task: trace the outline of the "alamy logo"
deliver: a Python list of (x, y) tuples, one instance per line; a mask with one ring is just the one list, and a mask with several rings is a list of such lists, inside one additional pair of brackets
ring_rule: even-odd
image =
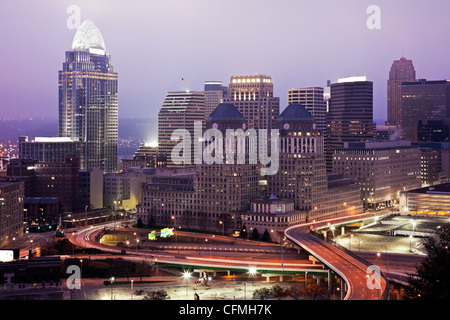
[(66, 284), (68, 289), (72, 290), (73, 289), (81, 289), (81, 271), (79, 266), (75, 265), (69, 265), (67, 269), (66, 274), (71, 274), (67, 279)]
[(367, 280), (366, 282), (367, 288), (371, 290), (376, 289), (380, 289), (381, 287), (380, 278), (381, 280), (381, 271), (379, 267), (375, 265), (372, 265), (367, 268)]
[[(226, 129), (225, 140), (221, 131), (214, 127), (205, 131), (202, 136), (202, 122), (194, 121), (194, 143), (192, 143), (191, 134), (187, 129), (178, 129), (174, 130), (171, 136), (171, 141), (175, 141), (179, 143), (171, 150), (171, 159), (174, 164), (179, 165), (188, 165), (192, 164), (192, 145), (194, 145), (194, 164), (213, 164), (233, 164), (245, 164), (248, 157), (248, 164), (262, 164), (261, 175), (273, 175), (277, 173), (279, 168), (279, 130), (275, 129), (271, 130), (270, 137), (267, 129), (261, 129), (257, 132), (254, 128), (245, 130), (241, 129)], [(270, 157), (268, 145), (270, 142)]]
[(366, 22), (366, 25), (369, 30), (373, 30), (377, 29), (377, 30), (381, 29), (381, 10), (379, 6), (377, 5), (371, 5), (367, 8), (366, 12), (367, 14), (371, 14), (368, 18)]
[(81, 10), (79, 6), (75, 5), (71, 5), (67, 7), (66, 12), (66, 13), (71, 15), (66, 19), (66, 25), (69, 30), (78, 29), (80, 25), (81, 19)]

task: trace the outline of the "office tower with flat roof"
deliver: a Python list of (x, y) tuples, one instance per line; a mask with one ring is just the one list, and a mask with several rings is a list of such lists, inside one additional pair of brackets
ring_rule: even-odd
[(68, 137), (35, 137), (35, 139), (30, 141), (27, 136), (21, 136), (19, 139), (19, 158), (24, 159), (34, 159), (40, 162), (64, 162), (67, 155), (68, 156), (78, 156), (81, 158), (82, 143), (79, 141), (74, 141)]
[(18, 240), (23, 234), (24, 199), (24, 184), (22, 181), (18, 182), (0, 182), (0, 247), (6, 244), (10, 244), (12, 247), (14, 239)]
[(421, 153), (418, 147), (412, 145), (410, 141), (386, 141), (384, 142), (345, 142), (343, 148), (336, 149), (333, 156), (333, 168), (334, 172), (342, 173), (346, 177), (351, 179), (360, 186), (361, 194), (361, 198), (364, 203), (365, 209), (376, 210), (391, 207), (399, 203), (400, 192), (421, 187)]
[(205, 119), (209, 117), (210, 115), (221, 102), (222, 104), (227, 94), (228, 90), (227, 86), (223, 86), (221, 81), (204, 81), (205, 107)]
[(416, 81), (416, 74), (412, 60), (409, 60), (403, 57), (399, 60), (395, 60), (392, 65), (389, 74), (389, 78), (387, 82), (387, 118), (386, 125), (393, 126), (399, 126), (400, 124), (401, 111), (402, 101), (402, 95), (401, 90), (403, 82), (412, 82)]
[(361, 141), (373, 141), (376, 137), (375, 125), (373, 122), (373, 82), (367, 81), (366, 77), (351, 77), (349, 78), (339, 79), (338, 82), (331, 85), (331, 95), (329, 107), (329, 111), (327, 115), (326, 143), (325, 154), (326, 158), (327, 172), (332, 172), (332, 161), (334, 150), (343, 147), (344, 142)]
[(82, 169), (96, 167), (108, 172), (116, 172), (118, 165), (118, 74), (114, 72), (110, 55), (106, 50), (101, 31), (89, 20), (85, 20), (77, 31), (72, 43), (72, 49), (66, 52), (63, 68), (59, 73), (59, 137), (65, 137), (82, 143), (82, 161), (81, 165)]
[(274, 86), (271, 77), (266, 75), (254, 75), (250, 76), (232, 76), (229, 83), (228, 97), (223, 101), (226, 102), (233, 103), (247, 121), (248, 128), (257, 129), (272, 129), (273, 121), (278, 117), (280, 110), (280, 105), (279, 98), (274, 96)]
[(401, 139), (407, 140), (418, 141), (417, 133), (420, 120), (424, 121), (437, 120), (443, 120), (450, 117), (450, 80), (427, 81), (426, 79), (420, 79), (415, 82), (404, 82), (402, 85), (402, 103), (400, 123), (401, 131)]
[(288, 105), (295, 103), (299, 103), (303, 105), (310, 113), (314, 117), (316, 121), (316, 126), (317, 130), (325, 131), (326, 127), (327, 102), (324, 97), (324, 89), (319, 87), (310, 87), (308, 88), (304, 88), (292, 89), (288, 90)]
[[(194, 128), (195, 122), (201, 123), (203, 132), (205, 120), (205, 94), (202, 92), (179, 91), (181, 92), (168, 92), (161, 108), (158, 114), (158, 155), (167, 158), (167, 166), (176, 166), (171, 156), (172, 150), (177, 144), (181, 143), (181, 139), (178, 141), (172, 141), (171, 138), (175, 130), (180, 129), (184, 129), (189, 132), (191, 141), (190, 148), (191, 153), (190, 158), (190, 165), (194, 165), (195, 154), (194, 145)], [(189, 165), (185, 162), (184, 165)]]

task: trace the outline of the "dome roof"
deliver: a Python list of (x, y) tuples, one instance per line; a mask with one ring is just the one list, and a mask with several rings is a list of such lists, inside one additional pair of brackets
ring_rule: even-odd
[(220, 103), (207, 119), (207, 120), (214, 121), (220, 121), (220, 120), (224, 121), (236, 120), (241, 121), (245, 121), (245, 118), (243, 116), (235, 106), (231, 103)]
[(72, 50), (79, 49), (84, 50), (95, 47), (99, 47), (106, 51), (105, 44), (102, 35), (100, 31), (91, 20), (87, 19), (81, 25), (78, 29), (74, 37), (72, 44)]
[(315, 119), (303, 105), (299, 103), (291, 103), (293, 104), (289, 104), (287, 108), (283, 111), (277, 119), (277, 120), (288, 121), (308, 120), (312, 121), (315, 120)]

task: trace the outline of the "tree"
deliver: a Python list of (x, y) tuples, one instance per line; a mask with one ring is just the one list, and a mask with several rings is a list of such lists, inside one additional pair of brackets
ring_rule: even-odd
[(137, 224), (137, 228), (143, 228), (144, 226), (143, 222), (142, 222), (141, 218), (138, 218)]
[(289, 288), (288, 295), (294, 299), (294, 300), (298, 300), (306, 295), (305, 292), (305, 286), (302, 284), (295, 284)]
[(270, 235), (267, 229), (265, 229), (265, 230), (262, 237), (262, 241), (267, 242), (271, 241), (270, 240)]
[(271, 290), (267, 288), (261, 288), (253, 291), (253, 299), (256, 300), (267, 300), (273, 298), (273, 295)]
[(147, 227), (151, 229), (155, 227), (155, 220), (153, 216), (154, 215), (150, 215), (148, 219)]
[(271, 288), (271, 294), (274, 299), (280, 300), (288, 296), (289, 294), (289, 290), (281, 287), (281, 286), (277, 284)]
[(450, 253), (449, 249), (450, 243), (450, 225), (448, 224), (438, 230), (435, 237), (426, 237), (423, 244), (427, 252), (426, 258), (416, 268), (416, 275), (410, 274), (408, 279), (409, 285), (405, 290), (405, 298), (410, 299), (437, 300), (450, 300), (450, 275), (448, 271), (450, 267)]
[(154, 291), (153, 291), (147, 294), (144, 298), (144, 300), (166, 300), (170, 299), (170, 298), (166, 291), (162, 289)]
[(248, 232), (247, 231), (247, 227), (244, 225), (243, 225), (240, 232), (240, 237), (244, 238), (242, 239), (247, 239)]
[(252, 236), (252, 240), (259, 240), (259, 233), (257, 229), (255, 229), (257, 228), (253, 229)]

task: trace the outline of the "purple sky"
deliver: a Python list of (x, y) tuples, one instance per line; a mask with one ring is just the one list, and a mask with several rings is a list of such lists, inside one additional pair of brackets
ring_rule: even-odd
[[(81, 20), (91, 19), (102, 32), (107, 49), (111, 54), (115, 71), (119, 73), (119, 114), (121, 118), (140, 117), (155, 118), (167, 91), (180, 90), (182, 76), (190, 90), (202, 90), (204, 80), (221, 80), (227, 85), (231, 75), (264, 74), (272, 76), (275, 87), (275, 95), (281, 97), (281, 110), (286, 107), (288, 88), (312, 86), (325, 86), (328, 79), (335, 83), (339, 77), (366, 75), (374, 84), (374, 119), (386, 119), (386, 83), (390, 67), (394, 59), (400, 59), (404, 49), (406, 57), (413, 60), (418, 77), (433, 80), (450, 78), (450, 65), (448, 61), (450, 45), (448, 38), (450, 23), (448, 19), (450, 4), (449, 0), (419, 1), (395, 0), (317, 0), (313, 1), (293, 0), (268, 1), (264, 0), (166, 0), (162, 1), (60, 0), (2, 0), (0, 4), (0, 26), (2, 43), (0, 49), (0, 118), (13, 117), (58, 117), (58, 71), (62, 66), (65, 51), (70, 49), (75, 30), (67, 29), (66, 22), (69, 16), (65, 11), (70, 4), (81, 8)], [(370, 30), (366, 27), (367, 7), (374, 4), (381, 8), (381, 30)]]

